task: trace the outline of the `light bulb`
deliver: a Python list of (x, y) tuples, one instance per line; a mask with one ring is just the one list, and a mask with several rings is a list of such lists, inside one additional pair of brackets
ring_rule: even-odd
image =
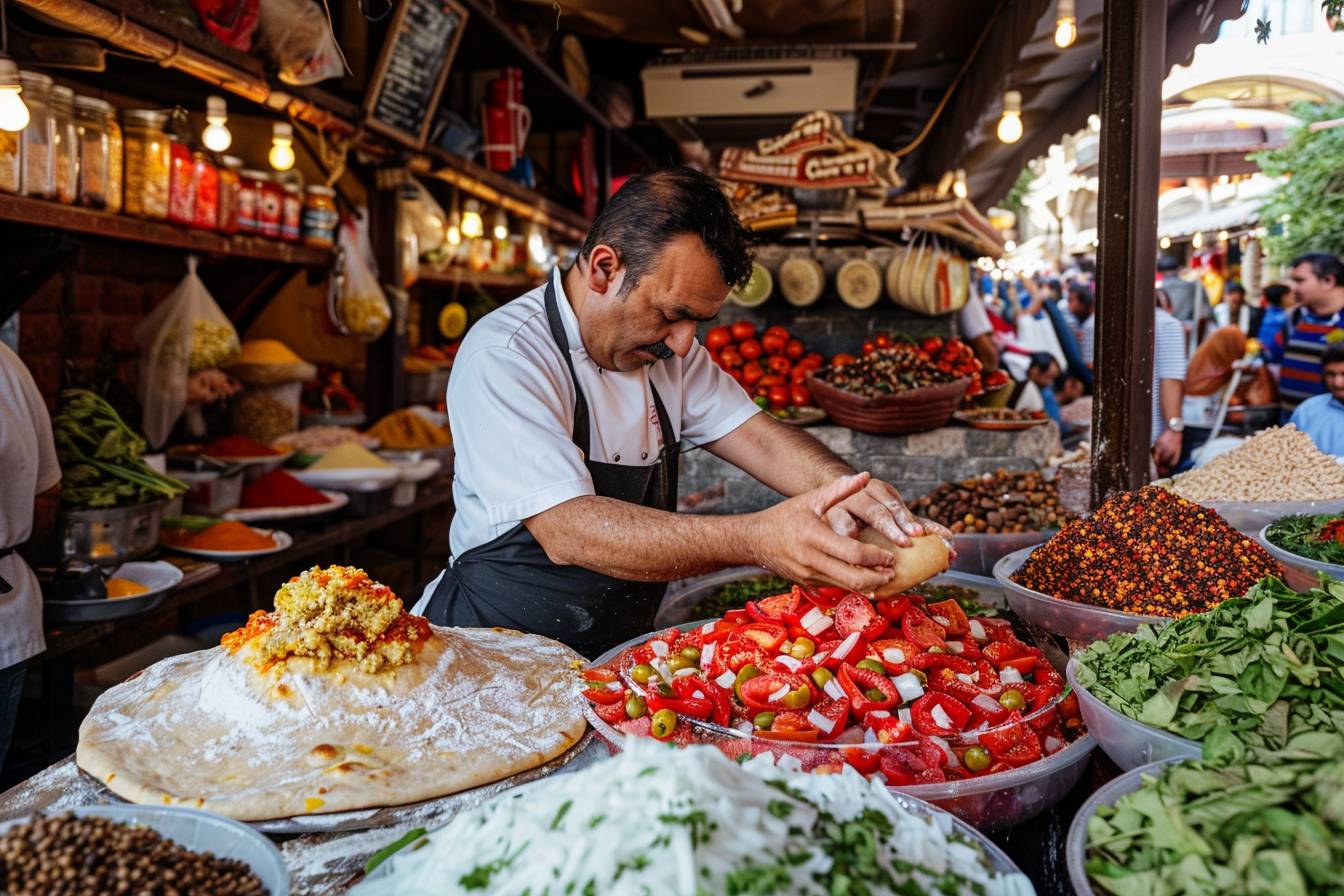
[(286, 122), (276, 122), (273, 126), (273, 144), (268, 156), (269, 163), (275, 171), (288, 171), (295, 165), (295, 156), (292, 146), (292, 126)]
[(968, 194), (968, 190), (965, 169), (957, 169), (954, 179), (952, 189), (955, 196), (959, 198), (966, 198)]
[(462, 238), (460, 216), (456, 210), (450, 213), (445, 230), (445, 240), (452, 246), (456, 247), (461, 244)]
[(997, 127), (997, 135), (999, 140), (1004, 143), (1009, 144), (1017, 142), (1023, 136), (1023, 126), (1021, 118), (1021, 92), (1014, 90), (1007, 90), (1004, 95), (1002, 116)]
[(473, 200), (468, 200), (464, 205), (461, 226), (461, 232), (464, 237), (472, 239), (481, 237), (484, 233), (483, 222), (479, 210), (479, 203)]
[(494, 238), (501, 241), (507, 239), (509, 235), (506, 214), (501, 208), (497, 212), (494, 218), (493, 233)]
[(544, 238), (538, 226), (534, 224), (531, 229), (528, 237), (527, 244), (529, 252), (533, 260), (539, 265), (545, 263), (548, 255)]
[(1057, 47), (1063, 49), (1072, 45), (1077, 37), (1077, 26), (1075, 0), (1058, 0), (1056, 12), (1056, 27), (1054, 39)]
[(1169, 249), (1171, 245), (1171, 241), (1169, 237), (1164, 236), (1159, 239), (1159, 247), (1164, 250)]
[(1221, 242), (1227, 242), (1229, 238), (1229, 231), (1225, 230), (1220, 230), (1218, 234), (1218, 240)]
[(1099, 115), (1095, 113), (1088, 115), (1088, 125), (1091, 130), (1095, 132), (1099, 132), (1101, 128), (1101, 119)]
[(211, 96), (207, 98), (206, 127), (202, 133), (202, 142), (208, 150), (215, 152), (222, 152), (228, 149), (231, 144), (232, 136), (226, 125), (227, 119), (226, 104), (224, 98), (217, 96)]
[(1203, 240), (1202, 233), (1196, 232), (1193, 236), (1191, 242), (1193, 248), (1200, 249), (1203, 245)]
[(21, 131), (28, 125), (30, 118), (29, 110), (20, 96), (21, 88), (16, 64), (7, 56), (0, 54), (0, 130), (15, 132)]

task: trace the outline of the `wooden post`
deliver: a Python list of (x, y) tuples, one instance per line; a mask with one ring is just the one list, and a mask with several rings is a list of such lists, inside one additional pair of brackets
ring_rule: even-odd
[(1154, 272), (1161, 136), (1161, 89), (1165, 68), (1166, 4), (1144, 0), (1106, 0), (1103, 16), (1100, 159), (1099, 233), (1092, 492), (1094, 507), (1114, 492), (1138, 488), (1149, 480), (1154, 314)]
[[(405, 405), (405, 379), (402, 363), (407, 353), (405, 308), (397, 308), (400, 304), (390, 292), (387, 296), (393, 315), (386, 333), (366, 347), (366, 411), (371, 422)], [(397, 243), (397, 188), (394, 177), (378, 183), (370, 195), (370, 236), (383, 287), (400, 286), (402, 282), (400, 248)]]

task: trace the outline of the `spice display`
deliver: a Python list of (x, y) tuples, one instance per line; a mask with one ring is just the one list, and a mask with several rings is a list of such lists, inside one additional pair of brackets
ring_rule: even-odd
[(1089, 646), (1077, 656), (1076, 679), (1090, 694), (1126, 717), (1204, 744), (1204, 758), (1241, 759), (1249, 749), (1282, 750), (1297, 736), (1315, 731), (1344, 732), (1344, 604), (1344, 582), (1332, 580), (1302, 595), (1271, 578), (1209, 612), (1190, 616), (1162, 627), (1141, 626), (1137, 633), (1115, 635)]
[(912, 511), (947, 527), (955, 533), (979, 533), (1028, 532), (1054, 529), (1077, 517), (1061, 508), (1055, 483), (1045, 480), (1039, 472), (1012, 473), (1000, 468), (994, 472), (956, 482), (942, 483), (929, 494), (910, 503)]
[(317, 426), (279, 436), (272, 444), (275, 448), (286, 451), (291, 450), (310, 455), (322, 455), (347, 442), (359, 444), (369, 448), (380, 444), (376, 438), (360, 434), (357, 430), (348, 427), (330, 426)]
[(1203, 466), (1175, 476), (1167, 487), (1187, 499), (1201, 501), (1273, 502), (1344, 499), (1344, 466), (1318, 449), (1307, 434), (1290, 425), (1265, 429), (1231, 451), (1216, 457)]
[(236, 521), (218, 521), (202, 528), (170, 525), (166, 520), (160, 538), (163, 543), (173, 547), (204, 551), (237, 552), (250, 552), (268, 550), (275, 547), (275, 540), (271, 535)]
[(1344, 565), (1344, 517), (1337, 514), (1320, 514), (1316, 515), (1293, 515), (1278, 520), (1265, 529), (1265, 537), (1271, 544), (1297, 555), (1324, 563)]
[(188, 490), (184, 483), (158, 473), (145, 465), (142, 459), (147, 447), (146, 442), (129, 429), (114, 409), (102, 398), (89, 390), (72, 389), (62, 392), (60, 410), (52, 422), (53, 435), (62, 472), (61, 504), (71, 510), (132, 505), (178, 496)]
[(359, 398), (350, 388), (345, 385), (343, 371), (330, 366), (319, 365), (316, 378), (304, 384), (301, 400), (301, 405), (305, 414), (358, 414), (362, 412), (362, 404)]
[(320, 459), (308, 467), (309, 471), (356, 469), (390, 469), (392, 464), (372, 453), (357, 441), (345, 441), (324, 454)]
[(1232, 529), (1217, 513), (1155, 486), (1112, 496), (1089, 517), (1068, 524), (1046, 544), (1034, 552), (1012, 578), (1026, 587), (1058, 598), (1136, 614), (1181, 617), (1207, 610), (1230, 598), (1239, 597), (1264, 576), (1283, 576), (1282, 568), (1258, 544)]
[(281, 452), (241, 435), (227, 435), (211, 441), (202, 449), (202, 453), (207, 456), (219, 459), (254, 458), (277, 456)]
[(246, 435), (262, 443), (268, 444), (281, 435), (295, 430), (299, 422), (299, 410), (298, 401), (300, 388), (298, 383), (288, 383), (276, 386), (261, 386), (249, 388), (231, 401), (230, 423), (234, 432)]
[(218, 170), (204, 152), (193, 153), (194, 179), (194, 204), (193, 225), (198, 228), (212, 230), (217, 228), (219, 212), (219, 192), (220, 184)]
[(389, 414), (367, 430), (367, 434), (376, 438), (380, 441), (383, 448), (394, 450), (420, 450), (446, 446), (452, 443), (451, 436), (443, 429), (434, 425), (414, 410), (405, 409)]
[(0, 890), (11, 896), (46, 896), (69, 893), (151, 893), (210, 894), (217, 896), (265, 896), (267, 890), (245, 862), (188, 850), (150, 828), (96, 816), (79, 817), (69, 813), (25, 820), (0, 834)]
[(303, 195), (298, 184), (291, 182), (286, 182), (283, 186), (280, 235), (282, 239), (289, 241), (299, 241), (301, 234), (301, 226), (303, 206)]
[(807, 352), (803, 341), (792, 336), (783, 326), (773, 326), (758, 334), (751, 322), (739, 321), (731, 325), (714, 327), (706, 333), (703, 342), (712, 359), (751, 394), (760, 406), (779, 416), (789, 407), (811, 407), (816, 404), (806, 384), (806, 373), (822, 368), (824, 360), (820, 354)]
[(282, 470), (277, 469), (266, 474), (254, 481), (244, 485), (240, 507), (247, 509), (282, 507), (309, 506), (328, 503), (328, 498), (319, 491), (304, 484)]
[(116, 599), (136, 596), (147, 593), (151, 590), (146, 586), (134, 581), (118, 577), (111, 577), (104, 583), (108, 599)]
[(80, 143), (75, 118), (74, 103), (75, 97), (72, 89), (57, 85), (52, 88), (50, 95), (50, 105), (53, 131), (52, 154), (54, 177), (54, 199), (66, 204), (73, 204), (77, 199), (79, 182)]
[(301, 234), (304, 243), (315, 248), (329, 249), (334, 246), (336, 230), (339, 223), (339, 217), (335, 203), (335, 190), (325, 185), (308, 185), (304, 191), (301, 219)]
[(168, 216), (171, 169), (171, 142), (164, 129), (168, 117), (165, 113), (153, 110), (127, 110), (124, 114), (125, 127), (124, 136), (125, 171), (123, 200), (125, 213), (159, 221)]
[[(74, 99), (74, 106), (78, 137), (79, 154), (77, 203), (84, 207), (103, 210), (108, 208), (112, 174), (110, 150), (109, 122), (112, 115), (112, 108), (110, 104), (92, 97), (79, 96)], [(118, 180), (121, 174), (118, 168), (117, 174)]]
[(729, 610), (742, 609), (749, 602), (788, 590), (790, 586), (789, 581), (770, 575), (758, 575), (724, 585), (700, 601), (689, 611), (688, 618), (693, 620), (717, 618), (726, 614)]
[(195, 218), (195, 180), (196, 172), (195, 163), (189, 146), (177, 140), (172, 140), (170, 144), (170, 172), (168, 206), (168, 218), (171, 222), (188, 226), (193, 225)]
[(309, 379), (315, 374), (316, 368), (301, 358), (282, 342), (274, 339), (252, 339), (244, 342), (237, 358), (230, 366), (230, 372), (248, 385), (271, 385)]
[(20, 132), (21, 152), (21, 190), (24, 195), (48, 200), (55, 195), (55, 175), (53, 145), (55, 140), (55, 124), (50, 105), (50, 94), (54, 83), (50, 77), (37, 72), (20, 71), (21, 97), (29, 112), (29, 124)]
[(224, 156), (218, 169), (219, 191), (217, 224), (219, 231), (225, 234), (233, 234), (239, 231), (239, 211), (241, 184), (240, 172), (243, 162), (234, 156)]
[(820, 370), (817, 377), (835, 386), (864, 397), (875, 398), (955, 381), (958, 376), (935, 365), (917, 347), (909, 343), (897, 343), (874, 351), (864, 357), (842, 365)]
[(225, 365), (235, 358), (240, 350), (236, 331), (230, 324), (199, 318), (192, 323), (192, 343), (189, 361), (189, 368), (192, 372)]
[(19, 193), (21, 189), (21, 138), (19, 132), (7, 131), (0, 130), (0, 191), (11, 193)]

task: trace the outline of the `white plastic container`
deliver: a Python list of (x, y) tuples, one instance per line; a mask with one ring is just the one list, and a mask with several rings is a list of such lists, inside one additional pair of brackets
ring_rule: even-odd
[[(1283, 564), (1287, 570), (1298, 570), (1309, 580), (1308, 587), (1314, 586), (1317, 581), (1317, 574), (1322, 572), (1336, 579), (1344, 579), (1344, 565), (1333, 564), (1316, 560), (1299, 555), (1273, 544), (1266, 536), (1270, 523), (1258, 531), (1255, 535), (1256, 539), (1272, 556)], [(1294, 580), (1287, 583), (1300, 589), (1300, 584)]]
[(1154, 762), (1172, 759), (1199, 759), (1202, 754), (1201, 744), (1139, 722), (1116, 711), (1079, 685), (1076, 678), (1078, 662), (1074, 657), (1066, 666), (1066, 676), (1070, 686), (1078, 696), (1080, 710), (1088, 730), (1103, 750), (1121, 769), (1128, 771)]
[(175, 471), (173, 475), (190, 487), (183, 499), (183, 506), (188, 513), (216, 516), (239, 507), (243, 484), (243, 475), (241, 469), (226, 477), (217, 471)]

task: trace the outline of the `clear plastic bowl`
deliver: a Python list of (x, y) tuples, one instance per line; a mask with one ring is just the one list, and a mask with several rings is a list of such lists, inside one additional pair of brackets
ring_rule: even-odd
[(1025, 587), (1012, 580), (1012, 576), (1018, 571), (1038, 545), (1017, 551), (1000, 559), (994, 568), (994, 576), (1004, 590), (1009, 607), (1021, 618), (1048, 631), (1074, 641), (1089, 642), (1103, 639), (1112, 634), (1133, 632), (1143, 623), (1162, 625), (1172, 621), (1166, 617), (1132, 614), (1054, 597)]
[(1123, 770), (1127, 771), (1155, 762), (1170, 759), (1199, 759), (1203, 752), (1199, 743), (1139, 722), (1116, 711), (1079, 685), (1076, 678), (1077, 658), (1069, 660), (1066, 669), (1067, 681), (1078, 697), (1080, 710), (1089, 732), (1108, 756)]
[(1268, 540), (1267, 533), (1270, 523), (1259, 530), (1255, 535), (1256, 540), (1277, 560), (1285, 567), (1285, 583), (1299, 590), (1306, 590), (1317, 585), (1319, 573), (1325, 573), (1336, 579), (1344, 579), (1344, 565), (1333, 564), (1301, 556), (1275, 545)]
[[(1086, 768), (1086, 760), (1097, 742), (1086, 733), (1057, 752), (1027, 766), (981, 777), (935, 784), (889, 787), (893, 792), (908, 794), (930, 803), (987, 833), (1009, 828), (1052, 807), (1075, 786)], [(814, 743), (792, 742), (756, 737), (746, 733), (691, 719), (685, 737), (689, 742), (714, 746), (734, 760), (744, 754), (772, 753), (777, 760), (787, 756), (798, 762), (800, 770), (809, 771), (819, 766), (844, 764), (844, 750), (882, 750), (883, 744)], [(589, 705), (584, 706), (588, 722), (613, 751), (620, 749), (627, 734), (600, 719)], [(626, 649), (645, 643), (656, 632), (636, 638), (611, 649), (593, 662), (594, 666), (605, 665)], [(676, 626), (684, 632), (699, 627), (702, 622), (690, 622)], [(1058, 701), (1037, 711), (1046, 713)]]
[(1344, 500), (1322, 500), (1318, 501), (1284, 502), (1244, 502), (1200, 501), (1201, 505), (1215, 511), (1231, 526), (1238, 531), (1252, 537), (1265, 526), (1285, 516), (1300, 514), (1338, 513), (1344, 510)]
[(1097, 790), (1080, 808), (1074, 818), (1067, 835), (1065, 846), (1066, 863), (1071, 884), (1077, 896), (1094, 896), (1095, 892), (1085, 869), (1088, 839), (1087, 834), (1088, 823), (1099, 807), (1112, 805), (1122, 797), (1139, 789), (1142, 784), (1142, 777), (1155, 775), (1168, 765), (1186, 760), (1174, 758), (1148, 764), (1124, 773)]

